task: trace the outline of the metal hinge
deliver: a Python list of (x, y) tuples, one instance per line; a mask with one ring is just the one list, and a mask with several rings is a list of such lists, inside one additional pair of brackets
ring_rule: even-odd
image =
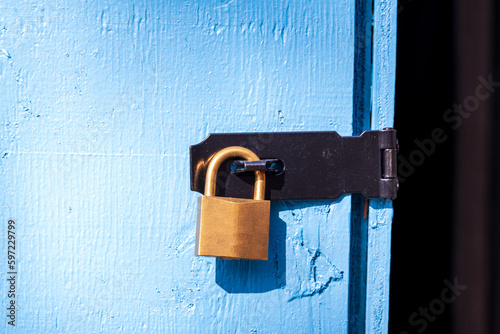
[(342, 193), (360, 193), (369, 198), (383, 198), (396, 199), (398, 187), (397, 172), (397, 148), (396, 129), (385, 129), (380, 131), (365, 131), (360, 136), (344, 137), (335, 132), (248, 133), (232, 134), (211, 134), (203, 142), (190, 147), (191, 159), (191, 189), (203, 193), (204, 189), (205, 168), (213, 155), (223, 148), (230, 146), (243, 146), (255, 152), (263, 160), (257, 161), (246, 161), (242, 160), (228, 161), (218, 172), (218, 192), (221, 196), (236, 197), (247, 197), (252, 194), (253, 176), (250, 172), (257, 170), (265, 171), (268, 176), (266, 180), (266, 199), (275, 200), (328, 199), (338, 198)]

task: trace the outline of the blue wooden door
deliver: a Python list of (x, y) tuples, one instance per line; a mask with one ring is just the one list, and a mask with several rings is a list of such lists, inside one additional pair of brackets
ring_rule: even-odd
[[(214, 0), (208, 1), (110, 0), (91, 2), (76, 0), (31, 1), (5, 0), (0, 4), (0, 119), (1, 249), (6, 255), (0, 265), (2, 277), (2, 311), (15, 304), (15, 330), (5, 315), (0, 326), (3, 332), (36, 333), (346, 333), (387, 331), (391, 217), (391, 201), (372, 200), (365, 218), (363, 198), (346, 194), (337, 200), (272, 202), (269, 262), (229, 261), (194, 256), (197, 193), (189, 191), (189, 145), (200, 142), (211, 132), (336, 131), (345, 136), (393, 125), (395, 0), (361, 1), (268, 1)], [(15, 231), (15, 267), (7, 267), (8, 231)]]

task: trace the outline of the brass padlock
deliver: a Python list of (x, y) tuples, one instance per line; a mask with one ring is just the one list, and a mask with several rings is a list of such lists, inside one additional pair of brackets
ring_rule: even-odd
[(241, 158), (254, 161), (259, 159), (255, 153), (243, 147), (233, 146), (221, 150), (212, 157), (206, 171), (206, 175), (204, 195), (198, 199), (198, 214), (196, 234), (195, 256), (210, 256), (232, 259), (268, 260), (270, 201), (264, 200), (265, 194), (265, 173), (261, 171), (255, 171), (255, 180), (254, 199), (219, 197), (215, 196), (217, 172), (221, 164), (229, 158)]

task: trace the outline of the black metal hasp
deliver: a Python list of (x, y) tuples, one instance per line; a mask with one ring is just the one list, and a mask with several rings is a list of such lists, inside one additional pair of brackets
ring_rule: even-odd
[[(190, 147), (191, 190), (204, 193), (205, 170), (212, 156), (220, 150), (229, 146), (242, 146), (255, 152), (265, 162), (255, 162), (229, 161), (219, 169), (217, 181), (217, 195), (229, 197), (251, 197), (253, 193), (253, 173), (240, 173), (253, 170), (263, 170), (270, 172), (266, 179), (266, 199), (280, 200), (334, 199), (345, 193), (360, 193), (369, 198), (381, 198), (396, 199), (398, 187), (397, 172), (397, 148), (396, 129), (385, 129), (380, 131), (365, 131), (360, 136), (344, 137), (335, 132), (294, 132), (211, 134), (202, 142)], [(269, 167), (276, 162), (282, 163), (282, 172), (275, 174), (276, 170)], [(232, 162), (236, 168), (231, 169)]]
[(262, 159), (257, 161), (237, 160), (233, 161), (233, 166), (235, 166), (235, 169), (232, 169), (232, 172), (237, 174), (258, 171), (263, 171), (267, 174), (277, 174), (283, 171), (283, 167), (282, 162), (278, 159)]

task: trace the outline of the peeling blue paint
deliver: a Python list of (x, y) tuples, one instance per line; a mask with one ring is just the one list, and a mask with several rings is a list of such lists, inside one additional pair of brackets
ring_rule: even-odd
[(329, 261), (327, 257), (318, 250), (312, 251), (314, 250), (307, 249), (307, 250), (311, 257), (308, 278), (303, 280), (298, 291), (295, 291), (289, 299), (288, 303), (296, 299), (307, 297), (311, 297), (317, 294), (322, 294), (329, 286), (332, 282), (342, 280), (344, 273)]

